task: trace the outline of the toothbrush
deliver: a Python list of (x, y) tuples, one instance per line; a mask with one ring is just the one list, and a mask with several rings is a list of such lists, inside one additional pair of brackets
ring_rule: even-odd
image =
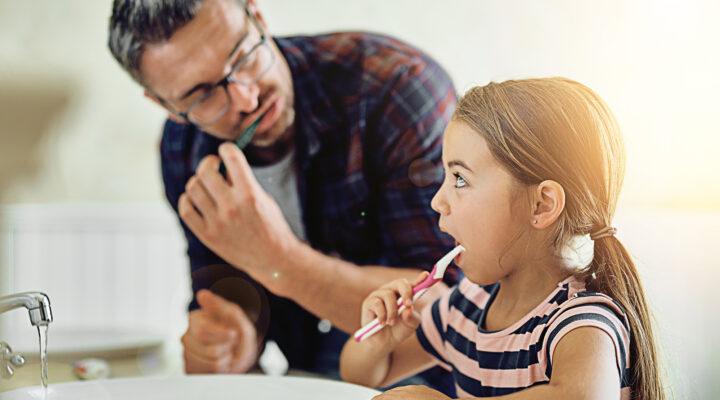
[[(263, 119), (270, 109), (270, 108), (264, 112), (246, 128), (243, 131), (234, 142), (239, 149), (242, 150), (249, 144), (253, 137), (262, 119)], [(222, 160), (219, 166), (219, 173), (226, 179), (226, 168)]]
[[(424, 281), (413, 287), (413, 302), (419, 298), (433, 285), (441, 280), (448, 266), (456, 256), (466, 249), (461, 245), (459, 245), (452, 250), (440, 259), (434, 266), (432, 271)], [(355, 341), (359, 342), (371, 336), (386, 326), (380, 324), (377, 318), (355, 332), (354, 337)], [(407, 308), (400, 297), (397, 302), (398, 308), (398, 314), (402, 313)]]

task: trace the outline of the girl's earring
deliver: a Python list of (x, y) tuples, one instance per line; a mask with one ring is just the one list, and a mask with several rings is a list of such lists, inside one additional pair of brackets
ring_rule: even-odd
[(537, 220), (533, 220), (533, 224), (537, 224)]

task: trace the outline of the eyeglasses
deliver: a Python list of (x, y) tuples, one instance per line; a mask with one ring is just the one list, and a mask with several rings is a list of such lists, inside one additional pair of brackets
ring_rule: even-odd
[[(232, 66), (231, 70), (222, 80), (211, 86), (199, 97), (190, 104), (184, 112), (175, 111), (166, 101), (156, 96), (163, 105), (174, 114), (190, 123), (201, 126), (211, 125), (223, 116), (230, 109), (231, 100), (228, 88), (230, 83), (246, 86), (254, 85), (273, 65), (275, 56), (270, 46), (269, 39), (252, 13), (245, 6), (245, 11), (254, 29), (250, 28), (239, 40), (234, 51), (239, 58)], [(256, 35), (261, 39), (248, 49), (243, 44)]]

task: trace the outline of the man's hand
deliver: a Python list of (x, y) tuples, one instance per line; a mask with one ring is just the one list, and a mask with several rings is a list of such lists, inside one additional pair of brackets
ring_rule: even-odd
[(201, 308), (190, 312), (188, 331), (182, 336), (186, 373), (243, 373), (249, 370), (255, 363), (258, 357), (258, 349), (257, 334), (253, 324), (239, 306), (220, 297), (207, 290), (200, 290), (197, 295), (197, 300)]
[(178, 205), (179, 215), (196, 236), (211, 250), (237, 268), (242, 269), (268, 288), (268, 282), (282, 273), (282, 268), (300, 242), (291, 231), (277, 204), (260, 186), (256, 180), (243, 153), (231, 143), (223, 143), (218, 150), (227, 168), (228, 181), (224, 180), (218, 171), (220, 160), (217, 156), (207, 156), (201, 161), (196, 174), (186, 183), (186, 192), (181, 195)]

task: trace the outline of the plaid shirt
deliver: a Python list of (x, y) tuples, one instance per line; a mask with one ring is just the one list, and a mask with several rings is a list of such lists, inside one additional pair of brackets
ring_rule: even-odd
[[(289, 64), (294, 87), (296, 119), (295, 148), (300, 203), (308, 242), (315, 249), (360, 265), (370, 264), (429, 269), (454, 245), (451, 238), (438, 230), (438, 215), (430, 208), (430, 201), (442, 182), (441, 149), (443, 131), (454, 109), (456, 95), (450, 79), (440, 66), (420, 51), (391, 38), (363, 33), (338, 33), (320, 36), (279, 38), (274, 39)], [(264, 291), (259, 285), (212, 253), (182, 224), (187, 237), (194, 292), (211, 287), (229, 297), (247, 303), (248, 299), (236, 299), (252, 285), (264, 303), (255, 311), (259, 331), (277, 341), (293, 368), (308, 368), (312, 362), (308, 359), (322, 344), (316, 318), (293, 302)], [(190, 125), (180, 124), (167, 120), (161, 144), (162, 168), (167, 198), (177, 213), (177, 200), (201, 159), (209, 154), (216, 154), (221, 141)], [(450, 284), (457, 282), (457, 270), (449, 269), (446, 281)], [(230, 278), (241, 278), (245, 283), (230, 284)], [(194, 299), (190, 309), (198, 307)]]

